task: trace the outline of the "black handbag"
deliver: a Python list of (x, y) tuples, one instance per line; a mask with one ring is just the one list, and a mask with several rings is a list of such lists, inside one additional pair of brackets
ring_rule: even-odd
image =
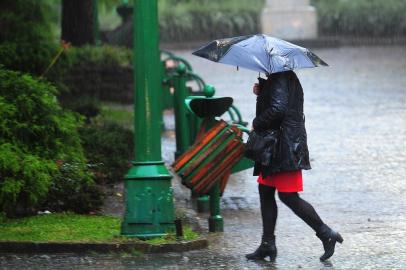
[(280, 129), (273, 129), (271, 130), (258, 131), (254, 130), (250, 132), (247, 142), (245, 145), (245, 156), (250, 159), (261, 164), (263, 166), (270, 166), (277, 153), (279, 143)]

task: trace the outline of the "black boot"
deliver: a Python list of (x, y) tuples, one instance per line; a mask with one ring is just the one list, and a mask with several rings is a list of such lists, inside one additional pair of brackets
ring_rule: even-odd
[(245, 255), (248, 260), (262, 260), (266, 257), (268, 256), (270, 257), (270, 261), (274, 261), (276, 257), (277, 253), (277, 251), (275, 243), (275, 238), (274, 236), (270, 238), (264, 238), (263, 236), (261, 244), (253, 253), (247, 254)]
[(324, 249), (325, 252), (320, 258), (321, 261), (324, 261), (331, 257), (334, 253), (336, 242), (342, 243), (343, 239), (341, 235), (330, 228), (327, 225), (323, 224), (319, 231), (315, 234), (322, 242)]

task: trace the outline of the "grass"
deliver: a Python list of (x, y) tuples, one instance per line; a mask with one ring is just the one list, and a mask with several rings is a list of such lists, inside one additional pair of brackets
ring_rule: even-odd
[(17, 219), (10, 219), (0, 224), (0, 240), (5, 241), (50, 241), (54, 242), (59, 241), (72, 241), (85, 242), (112, 241), (115, 237), (119, 235), (120, 219), (118, 218), (106, 216), (92, 216), (80, 215), (65, 213), (67, 214), (58, 214), (40, 215), (32, 217)]
[(101, 112), (99, 116), (97, 117), (96, 121), (115, 123), (120, 125), (124, 127), (125, 128), (132, 130), (134, 121), (133, 115), (134, 115), (133, 111), (133, 107), (131, 104), (130, 106), (113, 103), (102, 103), (101, 108)]
[(159, 245), (157, 244), (163, 244), (167, 243), (174, 242), (177, 240), (190, 241), (199, 238), (199, 234), (195, 232), (189, 227), (184, 227), (183, 232), (183, 237), (180, 239), (179, 239), (173, 234), (168, 234), (167, 236), (155, 238), (147, 240), (146, 241), (147, 243)]
[[(141, 240), (134, 238), (128, 238), (120, 236), (120, 225), (121, 219), (116, 217), (107, 216), (85, 215), (80, 215), (69, 213), (41, 215), (32, 217), (17, 219), (11, 219), (3, 221), (0, 225), (0, 241), (22, 241), (45, 242), (73, 242), (77, 243), (90, 242), (110, 243), (125, 242), (140, 242)], [(175, 235), (170, 233), (166, 236), (146, 240), (145, 242), (152, 244), (163, 244), (176, 242), (178, 240), (194, 240), (200, 237), (198, 234), (192, 231), (190, 227), (184, 227), (184, 237), (178, 239)]]

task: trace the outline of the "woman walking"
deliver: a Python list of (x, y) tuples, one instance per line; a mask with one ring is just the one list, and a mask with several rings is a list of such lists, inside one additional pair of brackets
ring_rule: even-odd
[(256, 117), (253, 121), (253, 127), (256, 131), (276, 129), (280, 131), (277, 153), (270, 166), (263, 167), (260, 163), (255, 163), (254, 176), (258, 176), (259, 190), (263, 228), (262, 242), (254, 252), (245, 256), (249, 260), (259, 260), (269, 256), (271, 261), (275, 260), (277, 253), (274, 231), (277, 218), (277, 205), (275, 199), (275, 192), (278, 191), (279, 198), (285, 204), (298, 216), (316, 232), (316, 236), (321, 240), (325, 252), (319, 259), (324, 261), (333, 255), (336, 242), (342, 243), (343, 239), (340, 234), (334, 231), (323, 222), (313, 207), (299, 196), (298, 192), (303, 191), (302, 170), (311, 169), (307, 144), (307, 137), (305, 127), (305, 120), (303, 112), (303, 91), (300, 83), (294, 71), (286, 71), (269, 75), (267, 80), (259, 78), (259, 84), (254, 85), (253, 91), (257, 96)]

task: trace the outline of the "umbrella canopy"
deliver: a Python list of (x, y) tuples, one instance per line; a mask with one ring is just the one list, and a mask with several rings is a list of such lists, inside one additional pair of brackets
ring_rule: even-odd
[(272, 37), (263, 34), (244, 36), (215, 40), (207, 44), (196, 51), (192, 54), (217, 62), (227, 64), (252, 70), (268, 74), (303, 68), (311, 68), (319, 66), (329, 66), (324, 61), (308, 49), (299, 46), (277, 38)]

